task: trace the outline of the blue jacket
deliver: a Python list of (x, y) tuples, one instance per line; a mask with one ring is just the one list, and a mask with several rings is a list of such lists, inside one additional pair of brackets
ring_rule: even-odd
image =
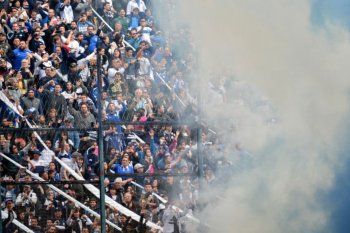
[(99, 37), (97, 35), (93, 35), (90, 39), (89, 41), (89, 45), (88, 47), (89, 53), (91, 53), (97, 48), (97, 44), (99, 40)]
[[(119, 116), (119, 113), (108, 113), (106, 117), (107, 117), (107, 122), (112, 123), (119, 123), (121, 120)], [(123, 130), (122, 132), (122, 127), (120, 125), (116, 125), (117, 132), (120, 134), (122, 134)]]
[(24, 50), (22, 50), (18, 48), (14, 50), (13, 51), (14, 56), (12, 64), (14, 69), (17, 71), (20, 70), (21, 66), (21, 64), (22, 60), (26, 59), (27, 55), (31, 53), (31, 51), (26, 49)]
[[(123, 174), (127, 175), (125, 174), (133, 174), (134, 172), (133, 166), (130, 165), (125, 168), (121, 165), (120, 164), (116, 164), (116, 166), (114, 168), (115, 173), (123, 175)], [(126, 178), (126, 176), (121, 176), (122, 178)]]
[(87, 30), (87, 27), (90, 26), (95, 26), (90, 22), (89, 21), (81, 22), (79, 21), (77, 24), (78, 30), (79, 32), (83, 32), (84, 34)]
[(136, 28), (139, 26), (140, 17), (139, 15), (135, 15), (131, 14), (130, 18), (129, 29)]

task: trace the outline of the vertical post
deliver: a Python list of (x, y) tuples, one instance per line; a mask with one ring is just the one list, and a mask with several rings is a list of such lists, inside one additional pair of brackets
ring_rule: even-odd
[[(0, 210), (0, 232), (3, 232), (2, 225), (3, 223), (2, 218), (1, 207)], [(0, 207), (2, 205), (2, 201), (1, 188), (2, 184), (0, 182)]]
[(202, 146), (202, 130), (200, 124), (198, 124), (197, 129), (197, 150), (198, 164), (198, 168), (199, 184), (201, 185), (202, 180), (204, 177), (203, 161)]
[[(198, 205), (199, 211), (201, 211), (203, 207), (203, 203), (204, 199), (202, 193), (204, 193), (204, 162), (203, 149), (202, 128), (201, 120), (202, 112), (202, 97), (201, 88), (202, 87), (198, 88), (197, 99), (197, 114), (196, 118), (197, 124), (196, 128), (197, 127), (196, 131), (197, 135), (197, 148), (198, 170), (198, 192), (199, 190), (198, 199)], [(198, 232), (206, 232), (208, 231), (203, 223), (203, 222), (200, 223), (197, 229)]]
[(100, 208), (101, 214), (100, 212), (101, 233), (105, 233), (106, 231), (106, 223), (105, 202), (105, 196), (104, 177), (105, 179), (104, 170), (104, 164), (103, 143), (102, 118), (102, 106), (101, 102), (102, 92), (102, 83), (101, 68), (102, 70), (101, 61), (101, 55), (97, 53), (97, 72), (98, 96), (97, 100), (98, 112), (98, 143), (99, 165), (99, 178), (100, 200)]
[(203, 184), (202, 184), (204, 176), (203, 161), (203, 153), (202, 132), (201, 118), (202, 112), (202, 97), (201, 88), (198, 89), (197, 98), (197, 141), (197, 145), (198, 167), (199, 171), (198, 172), (200, 189)]

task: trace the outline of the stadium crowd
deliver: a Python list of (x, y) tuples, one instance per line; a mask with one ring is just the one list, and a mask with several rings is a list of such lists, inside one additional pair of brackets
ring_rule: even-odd
[[(190, 55), (176, 54), (175, 46), (192, 46), (183, 38), (187, 31), (181, 30), (167, 38), (161, 30), (151, 11), (156, 7), (152, 0), (103, 0), (97, 4), (88, 0), (0, 0), (0, 89), (16, 109), (12, 108), (3, 98), (0, 104), (0, 152), (4, 154), (47, 181), (74, 181), (74, 177), (54, 159), (55, 155), (86, 180), (95, 181), (100, 177), (97, 134), (93, 129), (97, 129), (98, 103), (102, 105), (105, 186), (106, 195), (146, 219), (162, 226), (164, 232), (187, 232), (185, 214), (191, 215), (198, 210), (198, 176), (176, 176), (180, 173), (197, 174), (198, 168), (196, 145), (196, 128), (188, 124), (182, 125), (160, 124), (122, 125), (118, 122), (140, 122), (191, 121), (196, 114), (191, 99), (187, 94), (186, 84), (194, 59)], [(16, 219), (34, 232), (95, 232), (100, 232), (100, 220), (90, 213), (78, 207), (74, 202), (67, 200), (44, 184), (32, 184), (18, 185), (1, 183), (1, 191), (3, 232), (25, 232), (11, 221)], [(72, 183), (55, 185), (99, 214), (99, 201), (83, 185)], [(107, 205), (106, 210), (107, 219), (119, 226), (123, 232), (155, 232)], [(23, 168), (19, 168), (1, 156), (1, 181), (30, 182), (34, 180)], [(215, 180), (216, 161), (206, 159), (205, 181), (209, 184)], [(101, 57), (102, 94), (98, 97), (97, 56)], [(35, 128), (53, 128), (59, 130), (22, 131), (5, 131), (12, 128), (22, 129), (29, 128), (28, 122)], [(211, 148), (207, 131), (202, 129), (202, 145)], [(97, 6), (96, 10), (113, 31), (93, 13), (91, 6)], [(107, 232), (119, 232), (107, 225)], [(154, 193), (167, 200), (165, 205)], [(171, 208), (172, 203), (184, 211)], [(132, 181), (142, 185), (143, 189), (134, 185)], [(147, 174), (147, 176), (135, 176), (135, 174)], [(165, 172), (168, 176), (158, 176)], [(69, 128), (78, 130), (65, 130)]]

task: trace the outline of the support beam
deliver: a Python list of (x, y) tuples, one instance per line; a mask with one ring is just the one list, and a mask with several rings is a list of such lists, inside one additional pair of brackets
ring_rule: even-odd
[(99, 166), (99, 178), (100, 200), (100, 208), (101, 214), (100, 212), (101, 217), (100, 220), (101, 228), (101, 232), (106, 232), (106, 221), (105, 200), (105, 192), (104, 181), (105, 177), (104, 172), (104, 164), (103, 143), (102, 118), (102, 105), (101, 101), (102, 97), (102, 78), (101, 74), (102, 68), (101, 61), (102, 63), (101, 55), (97, 54), (97, 72), (98, 96), (97, 100), (98, 112), (98, 144)]

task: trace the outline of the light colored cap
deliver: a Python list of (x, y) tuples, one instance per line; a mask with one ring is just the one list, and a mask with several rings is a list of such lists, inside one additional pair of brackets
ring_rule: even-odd
[(122, 178), (118, 177), (114, 180), (114, 183), (121, 183), (122, 182)]
[(144, 167), (142, 164), (138, 163), (134, 166), (135, 171), (136, 170), (139, 168)]

